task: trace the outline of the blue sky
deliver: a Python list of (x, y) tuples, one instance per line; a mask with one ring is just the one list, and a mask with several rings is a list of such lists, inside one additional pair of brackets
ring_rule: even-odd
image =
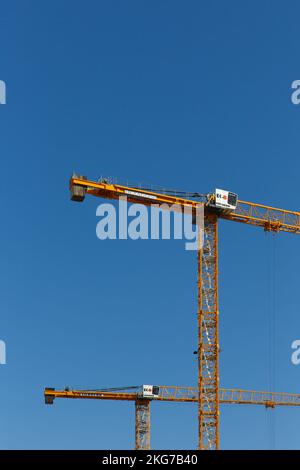
[[(1, 1), (0, 24), (0, 79), (7, 83), (7, 105), (0, 106), (1, 192), (1, 253), (0, 338), (7, 344), (7, 365), (0, 367), (1, 384), (0, 393), (1, 412), (0, 447), (5, 449), (100, 448), (134, 448), (134, 412), (132, 403), (57, 400), (53, 408), (43, 405), (43, 386), (106, 387), (147, 383), (195, 385), (197, 374), (194, 352), (196, 342), (196, 253), (185, 251), (182, 241), (99, 241), (95, 235), (97, 199), (89, 198), (82, 205), (69, 202), (68, 180), (73, 170), (95, 179), (102, 174), (181, 190), (207, 192), (219, 187), (237, 192), (242, 199), (299, 211), (299, 149), (300, 107), (291, 104), (291, 82), (300, 78), (299, 49), (299, 2), (219, 1), (62, 1)], [(300, 338), (299, 297), (299, 238), (289, 235), (270, 236), (257, 229), (221, 220), (220, 227), (220, 286), (221, 386), (263, 390), (270, 389), (269, 344), (270, 317), (275, 316), (275, 390), (300, 393), (300, 367), (291, 365), (291, 341)], [(228, 406), (221, 409), (221, 448), (267, 448), (274, 444), (272, 437), (275, 428), (277, 448), (300, 448), (298, 429), (300, 409), (267, 410), (263, 408)], [(195, 448), (197, 440), (196, 409), (193, 405), (152, 404), (152, 448)]]

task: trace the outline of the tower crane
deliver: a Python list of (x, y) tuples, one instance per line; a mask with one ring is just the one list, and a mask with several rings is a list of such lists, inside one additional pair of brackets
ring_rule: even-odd
[[(178, 403), (198, 403), (198, 389), (195, 387), (163, 386), (143, 385), (142, 386), (89, 390), (78, 390), (67, 387), (61, 390), (57, 390), (48, 387), (44, 389), (45, 404), (51, 405), (56, 398), (79, 399), (111, 400), (124, 401), (133, 401), (135, 404), (135, 450), (149, 450), (151, 439), (151, 422), (150, 411), (151, 401)], [(283, 393), (279, 393), (260, 391), (251, 391), (235, 389), (225, 389), (221, 388), (219, 391), (219, 402), (222, 404), (263, 405), (268, 408), (274, 408), (277, 406), (300, 406), (300, 394)]]
[(197, 313), (198, 335), (198, 445), (199, 449), (218, 449), (220, 444), (219, 431), (219, 405), (220, 401), (219, 378), (219, 306), (218, 283), (218, 218), (263, 228), (265, 231), (277, 233), (282, 232), (300, 234), (300, 213), (245, 201), (239, 200), (235, 193), (219, 189), (212, 193), (207, 194), (191, 193), (179, 193), (175, 191), (161, 191), (116, 184), (109, 179), (101, 178), (97, 181), (92, 181), (83, 176), (73, 175), (70, 181), (71, 200), (82, 202), (87, 194), (106, 199), (118, 199), (122, 196), (127, 198), (129, 203), (142, 203), (146, 205), (161, 204), (163, 209), (167, 204), (182, 210), (188, 208), (194, 215), (200, 207), (204, 210), (204, 230), (203, 243), (197, 254), (198, 278), (198, 304)]

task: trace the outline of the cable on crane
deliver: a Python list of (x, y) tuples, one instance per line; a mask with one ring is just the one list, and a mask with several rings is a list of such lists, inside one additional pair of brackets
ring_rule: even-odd
[(196, 192), (188, 192), (184, 191), (170, 190), (159, 188), (151, 188), (141, 187), (135, 189), (141, 189), (145, 191), (152, 191), (156, 192), (158, 191), (164, 194), (181, 197), (184, 196), (186, 197), (205, 198), (207, 197), (207, 194), (203, 194)]
[[(268, 275), (268, 297), (269, 301), (268, 312), (268, 371), (269, 392), (273, 391), (276, 387), (275, 374), (275, 357), (276, 313), (275, 292), (276, 250), (276, 238), (274, 233), (270, 234), (271, 239), (270, 241)], [(276, 449), (276, 430), (275, 411), (267, 409), (267, 421), (269, 433), (269, 445), (271, 449)]]
[[(135, 386), (120, 387), (104, 388), (77, 388), (76, 386), (76, 390), (84, 392), (84, 391), (89, 392), (95, 391), (104, 392), (114, 392), (130, 390), (137, 390), (141, 388), (143, 386), (139, 385), (135, 385)], [(69, 387), (65, 387), (65, 390), (72, 390), (75, 388)]]

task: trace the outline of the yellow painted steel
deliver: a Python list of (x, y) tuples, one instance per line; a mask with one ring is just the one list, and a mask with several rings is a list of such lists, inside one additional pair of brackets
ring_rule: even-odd
[[(151, 429), (150, 425), (151, 417), (150, 411), (151, 401), (180, 403), (194, 403), (199, 405), (199, 395), (197, 387), (164, 386), (159, 386), (159, 396), (151, 398), (146, 398), (141, 396), (140, 392), (116, 391), (84, 390), (64, 390), (44, 389), (45, 400), (49, 399), (51, 404), (55, 398), (76, 399), (115, 400), (119, 401), (131, 401), (135, 402), (135, 450), (149, 450), (151, 447)], [(251, 405), (262, 405), (268, 408), (274, 408), (277, 406), (300, 406), (300, 394), (279, 393), (260, 391), (250, 391), (238, 389), (225, 389), (221, 388), (219, 391), (219, 403), (224, 404)], [(204, 434), (203, 438), (205, 443), (206, 436)], [(212, 433), (216, 428), (212, 426)]]
[(218, 220), (216, 214), (205, 214), (204, 223), (204, 240), (202, 249), (198, 251), (198, 312), (197, 316), (198, 324), (198, 404), (199, 450), (219, 449), (219, 433), (219, 331), (218, 280)]
[[(238, 201), (237, 207), (234, 211), (222, 210), (212, 207), (211, 202), (213, 197), (209, 195), (205, 196), (198, 195), (200, 200), (179, 197), (161, 192), (134, 187), (116, 184), (103, 179), (97, 182), (74, 176), (70, 181), (70, 188), (78, 201), (84, 199), (85, 194), (107, 199), (118, 199), (126, 196), (128, 201), (132, 203), (142, 203), (149, 206), (153, 204), (165, 204), (183, 209), (188, 208), (194, 213), (199, 205), (204, 206), (204, 245), (198, 253), (198, 310), (197, 314), (198, 326), (198, 408), (199, 434), (199, 449), (219, 449), (219, 404), (222, 400), (219, 388), (219, 342), (218, 321), (219, 317), (218, 292), (218, 219), (220, 218), (263, 228), (266, 231), (300, 234), (300, 213), (245, 201)], [(269, 399), (270, 407), (274, 401)], [(124, 399), (125, 395), (121, 395), (119, 399)]]
[[(250, 390), (220, 388), (219, 393), (220, 404), (260, 405), (273, 407), (278, 406), (300, 406), (300, 394), (277, 392), (258, 391)], [(135, 401), (142, 398), (138, 392), (133, 392), (123, 391), (117, 392), (93, 390), (60, 390), (44, 389), (44, 397), (75, 399), (115, 400), (120, 401)], [(158, 397), (149, 398), (150, 401), (165, 402), (175, 402), (198, 403), (198, 387), (166, 386), (159, 386), (160, 393)]]
[[(240, 200), (242, 201), (238, 201), (237, 209), (231, 212), (225, 211), (218, 211), (219, 218), (261, 227), (268, 231), (280, 232), (278, 231), (300, 234), (300, 212), (287, 210)], [(129, 202), (141, 203), (142, 201), (145, 205), (149, 205), (157, 203), (162, 204), (163, 203), (180, 206), (181, 208), (188, 207), (194, 209), (200, 204), (205, 205), (208, 210), (212, 210), (204, 200), (200, 201), (173, 196), (161, 193), (128, 186), (102, 182), (97, 182), (79, 178), (73, 177), (70, 180), (70, 189), (77, 186), (84, 188), (86, 193), (94, 196), (109, 199), (119, 199), (120, 196), (126, 196)]]

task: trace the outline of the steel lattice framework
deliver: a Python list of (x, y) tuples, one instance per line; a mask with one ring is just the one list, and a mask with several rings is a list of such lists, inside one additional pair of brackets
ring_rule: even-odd
[(135, 402), (135, 450), (148, 450), (151, 448), (150, 439), (150, 425), (151, 427), (150, 418), (150, 407), (151, 403), (150, 400), (143, 399), (138, 397)]
[(210, 449), (219, 447), (219, 351), (218, 324), (218, 220), (216, 216), (211, 214), (206, 214), (204, 220), (204, 241), (202, 249), (198, 251), (198, 361), (198, 381), (199, 399), (198, 414), (199, 436), (199, 449)]
[(219, 449), (219, 374), (218, 291), (218, 235), (217, 231), (218, 219), (221, 218), (263, 228), (266, 231), (300, 234), (300, 213), (296, 211), (289, 211), (260, 204), (238, 200), (236, 210), (227, 211), (212, 210), (210, 202), (212, 195), (206, 195), (148, 189), (114, 183), (110, 178), (102, 178), (97, 181), (92, 181), (83, 176), (73, 175), (70, 181), (71, 199), (75, 201), (82, 202), (87, 194), (102, 198), (115, 200), (125, 196), (130, 203), (142, 203), (146, 205), (161, 204), (176, 206), (180, 209), (190, 208), (194, 215), (200, 206), (203, 206), (205, 215), (204, 240), (204, 245), (198, 254), (198, 310), (197, 314), (198, 322), (198, 397), (199, 407), (198, 411), (199, 425), (199, 449)]
[[(275, 392), (235, 389), (229, 389), (219, 388), (219, 400), (220, 404), (260, 405), (268, 407), (281, 406), (300, 406), (300, 394), (289, 393), (285, 392)], [(71, 399), (103, 400), (132, 401), (146, 399), (141, 397), (141, 386), (139, 391), (134, 391), (122, 388), (121, 390), (107, 391), (107, 389), (101, 390), (65, 389), (61, 390), (53, 388), (44, 388), (44, 394), (45, 400), (47, 404), (52, 404), (56, 398)], [(196, 387), (159, 385), (159, 396), (147, 399), (153, 402), (186, 403), (198, 404), (198, 388)]]
[[(159, 386), (159, 395), (152, 398), (142, 398), (141, 393), (142, 387), (135, 387), (136, 391), (124, 388), (120, 389), (106, 390), (75, 390), (71, 389), (59, 390), (52, 388), (46, 388), (44, 391), (45, 400), (46, 404), (53, 404), (55, 398), (99, 400), (135, 401), (135, 450), (149, 450), (151, 439), (150, 416), (151, 401), (178, 403), (188, 403), (199, 404), (199, 395), (197, 387), (165, 386)], [(235, 389), (225, 389), (221, 388), (219, 391), (219, 402), (222, 404), (255, 405), (265, 406), (267, 408), (273, 408), (277, 406), (300, 406), (300, 394), (281, 393), (260, 391), (251, 391)], [(203, 437), (207, 437), (206, 432)], [(217, 428), (213, 422), (215, 428)], [(210, 437), (212, 439), (214, 435)]]

